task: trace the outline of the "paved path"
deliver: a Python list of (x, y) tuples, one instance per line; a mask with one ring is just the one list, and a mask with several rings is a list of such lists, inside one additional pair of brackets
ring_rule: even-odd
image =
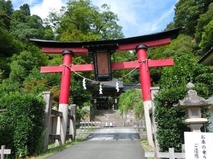
[(100, 129), (89, 135), (86, 140), (82, 142), (72, 146), (56, 154), (49, 157), (47, 158), (50, 159), (145, 159), (143, 150), (142, 149), (140, 142), (140, 137), (136, 130), (132, 128), (103, 128), (105, 129)]

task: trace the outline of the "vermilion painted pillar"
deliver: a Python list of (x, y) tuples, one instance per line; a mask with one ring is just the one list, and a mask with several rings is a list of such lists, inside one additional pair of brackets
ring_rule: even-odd
[(71, 78), (71, 70), (67, 67), (70, 66), (72, 64), (72, 60), (73, 52), (69, 50), (65, 50), (62, 52), (63, 58), (63, 68), (61, 76), (60, 97), (59, 95), (59, 111), (62, 112), (62, 117), (58, 117), (57, 122), (57, 127), (56, 134), (59, 135), (60, 135), (60, 139), (56, 139), (55, 143), (56, 145), (57, 146), (63, 144), (65, 144), (66, 140), (66, 136), (68, 121), (68, 113), (69, 97)]
[(139, 63), (140, 63), (139, 71), (140, 73), (140, 78), (142, 93), (144, 102), (145, 101), (151, 100), (151, 90), (150, 92), (151, 84), (150, 73), (148, 65), (148, 60), (146, 50), (147, 52), (148, 47), (145, 45), (142, 44), (136, 47), (136, 49)]
[(61, 80), (60, 93), (59, 100), (59, 104), (67, 104), (69, 103), (69, 99), (70, 85), (71, 74), (71, 70), (67, 67), (65, 66), (71, 66), (69, 65), (73, 62), (72, 61), (73, 52), (69, 50), (65, 50), (62, 52), (63, 58), (63, 66), (64, 66), (62, 71)]
[(138, 45), (136, 48), (138, 59), (140, 66), (139, 65), (140, 80), (141, 84), (142, 94), (144, 109), (145, 120), (146, 124), (147, 134), (148, 141), (151, 146), (154, 146), (154, 142), (152, 133), (153, 133), (152, 127), (150, 114), (148, 113), (151, 111), (148, 111), (152, 108), (151, 93), (151, 82), (150, 73), (148, 65), (148, 60), (146, 50), (147, 52), (148, 47), (146, 45), (140, 44), (142, 45)]

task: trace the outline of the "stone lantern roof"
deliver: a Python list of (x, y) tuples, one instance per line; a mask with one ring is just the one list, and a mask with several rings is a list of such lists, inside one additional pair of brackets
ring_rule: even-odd
[(195, 87), (193, 83), (188, 83), (186, 86), (186, 87), (188, 90), (187, 94), (183, 100), (179, 100), (178, 108), (179, 106), (179, 108), (184, 109), (190, 107), (205, 107), (210, 105), (210, 103), (211, 105), (210, 100), (207, 100), (197, 95), (197, 91), (194, 90), (194, 86)]

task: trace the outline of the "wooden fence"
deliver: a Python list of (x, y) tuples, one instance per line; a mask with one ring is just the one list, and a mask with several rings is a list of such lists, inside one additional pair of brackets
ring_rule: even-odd
[(145, 157), (154, 157), (155, 159), (158, 158), (162, 158), (177, 159), (185, 159), (185, 153), (176, 153), (174, 152), (174, 148), (169, 148), (169, 152), (156, 152), (158, 153), (150, 152), (145, 152)]
[(4, 155), (6, 154), (8, 154), (6, 155), (11, 154), (11, 149), (5, 149), (5, 145), (3, 145), (1, 146), (0, 155), (0, 159), (4, 159)]
[[(45, 125), (46, 129), (45, 133), (44, 150), (48, 149), (48, 145), (50, 141), (55, 141), (56, 144), (54, 145), (58, 146), (62, 144), (63, 141), (64, 143), (64, 138), (66, 138), (70, 140), (71, 142), (74, 138), (75, 140), (76, 132), (76, 127), (75, 129), (76, 120), (75, 116), (76, 112), (75, 113), (76, 105), (73, 104), (69, 106), (68, 111), (68, 119), (66, 119), (63, 116), (62, 112), (58, 111), (59, 110), (52, 109), (52, 93), (49, 91), (45, 91), (44, 93), (43, 91), (43, 96), (46, 103), (45, 112)], [(67, 124), (66, 131), (62, 131), (61, 133), (61, 125), (63, 125), (63, 121), (66, 120)], [(65, 133), (68, 132), (68, 135)]]
[(115, 122), (101, 122), (97, 121), (91, 122), (84, 121), (79, 123), (80, 124), (80, 128), (83, 129), (93, 128), (96, 129), (107, 127), (116, 127)]

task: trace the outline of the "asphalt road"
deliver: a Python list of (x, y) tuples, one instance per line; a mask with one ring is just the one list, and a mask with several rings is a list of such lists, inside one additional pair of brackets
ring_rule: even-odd
[(140, 137), (136, 130), (132, 128), (103, 128), (105, 129), (100, 129), (89, 135), (86, 140), (82, 142), (72, 146), (58, 153), (47, 158), (48, 159), (145, 159), (144, 154), (144, 152), (140, 143)]

